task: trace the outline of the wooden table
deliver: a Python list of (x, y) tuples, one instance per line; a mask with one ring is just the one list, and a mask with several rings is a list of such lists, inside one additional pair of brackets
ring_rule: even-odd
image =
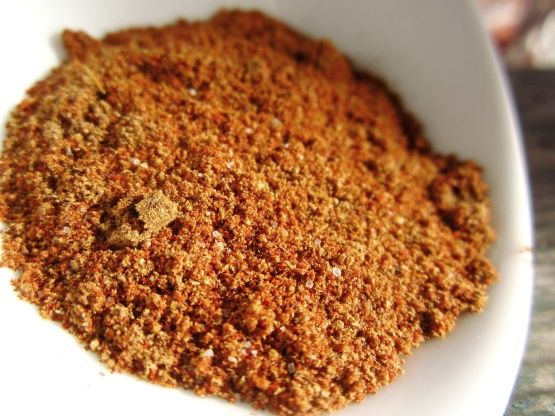
[(525, 357), (509, 404), (505, 416), (529, 415), (538, 416), (555, 415), (555, 71), (530, 71), (514, 71), (510, 75), (521, 120), (527, 153), (532, 189), (535, 220), (535, 287), (534, 302), (529, 337)]

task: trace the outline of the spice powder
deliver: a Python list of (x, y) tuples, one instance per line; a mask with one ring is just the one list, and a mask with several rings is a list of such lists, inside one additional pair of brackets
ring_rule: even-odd
[(232, 401), (239, 399), (283, 415), (309, 414), (339, 408), (375, 392), (400, 374), (403, 357), (426, 338), (445, 336), (463, 311), (481, 311), (496, 273), (483, 252), (492, 241), (487, 190), (477, 164), (433, 153), (416, 125), (381, 81), (355, 70), (329, 42), (310, 40), (260, 13), (226, 11), (205, 22), (180, 22), (161, 28), (138, 28), (113, 33), (98, 41), (81, 32), (65, 31), (62, 38), (69, 58), (31, 89), (9, 119), (4, 151), (0, 159), (0, 217), (5, 223), (3, 264), (22, 273), (12, 282), (22, 298), (37, 305), (42, 315), (61, 323), (113, 370), (129, 372), (156, 383), (190, 389), (201, 395), (216, 395)]

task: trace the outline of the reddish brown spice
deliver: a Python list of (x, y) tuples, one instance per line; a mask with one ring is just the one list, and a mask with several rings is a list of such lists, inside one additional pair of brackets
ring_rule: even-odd
[(403, 357), (426, 338), (445, 336), (463, 311), (481, 311), (496, 273), (483, 253), (492, 240), (487, 192), (477, 164), (432, 153), (415, 125), (380, 80), (353, 70), (349, 63), (328, 41), (313, 41), (258, 13), (221, 12), (207, 22), (180, 22), (166, 27), (124, 30), (96, 40), (81, 32), (64, 32), (63, 41), (70, 57), (30, 91), (9, 119), (4, 151), (0, 159), (0, 217), (5, 223), (3, 265), (22, 271), (13, 284), (22, 298), (37, 305), (43, 315), (61, 323), (113, 370), (129, 372), (156, 383), (182, 387), (290, 415), (336, 409), (376, 391), (400, 374)]

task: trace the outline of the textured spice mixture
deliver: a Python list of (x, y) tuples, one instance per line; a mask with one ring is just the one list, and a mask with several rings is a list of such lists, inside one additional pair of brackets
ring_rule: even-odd
[(98, 41), (81, 32), (64, 31), (63, 40), (69, 59), (29, 90), (10, 118), (0, 166), (0, 218), (9, 225), (4, 234), (3, 264), (22, 273), (13, 283), (22, 298), (37, 305), (42, 315), (61, 323), (113, 370), (129, 372), (154, 382), (247, 403), (285, 415), (309, 414), (339, 408), (378, 390), (402, 372), (403, 357), (427, 338), (445, 336), (462, 312), (483, 310), (487, 287), (497, 274), (483, 253), (492, 240), (486, 187), (475, 163), (433, 153), (396, 98), (375, 78), (353, 70), (349, 63), (329, 42), (310, 40), (260, 13), (222, 12), (206, 22), (180, 22), (161, 28), (139, 28), (113, 33)]

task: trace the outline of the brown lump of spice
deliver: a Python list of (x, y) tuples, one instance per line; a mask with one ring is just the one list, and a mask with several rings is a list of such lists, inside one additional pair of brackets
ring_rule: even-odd
[[(149, 239), (173, 221), (178, 216), (178, 209), (177, 205), (169, 199), (159, 190), (149, 194), (134, 205), (132, 209), (137, 214), (140, 225), (139, 230), (133, 229), (131, 225), (125, 222), (126, 214), (125, 209), (122, 215), (116, 218), (118, 225), (116, 229), (109, 235), (108, 242), (112, 247), (135, 246), (141, 242)], [(127, 201), (127, 198), (122, 201)]]

